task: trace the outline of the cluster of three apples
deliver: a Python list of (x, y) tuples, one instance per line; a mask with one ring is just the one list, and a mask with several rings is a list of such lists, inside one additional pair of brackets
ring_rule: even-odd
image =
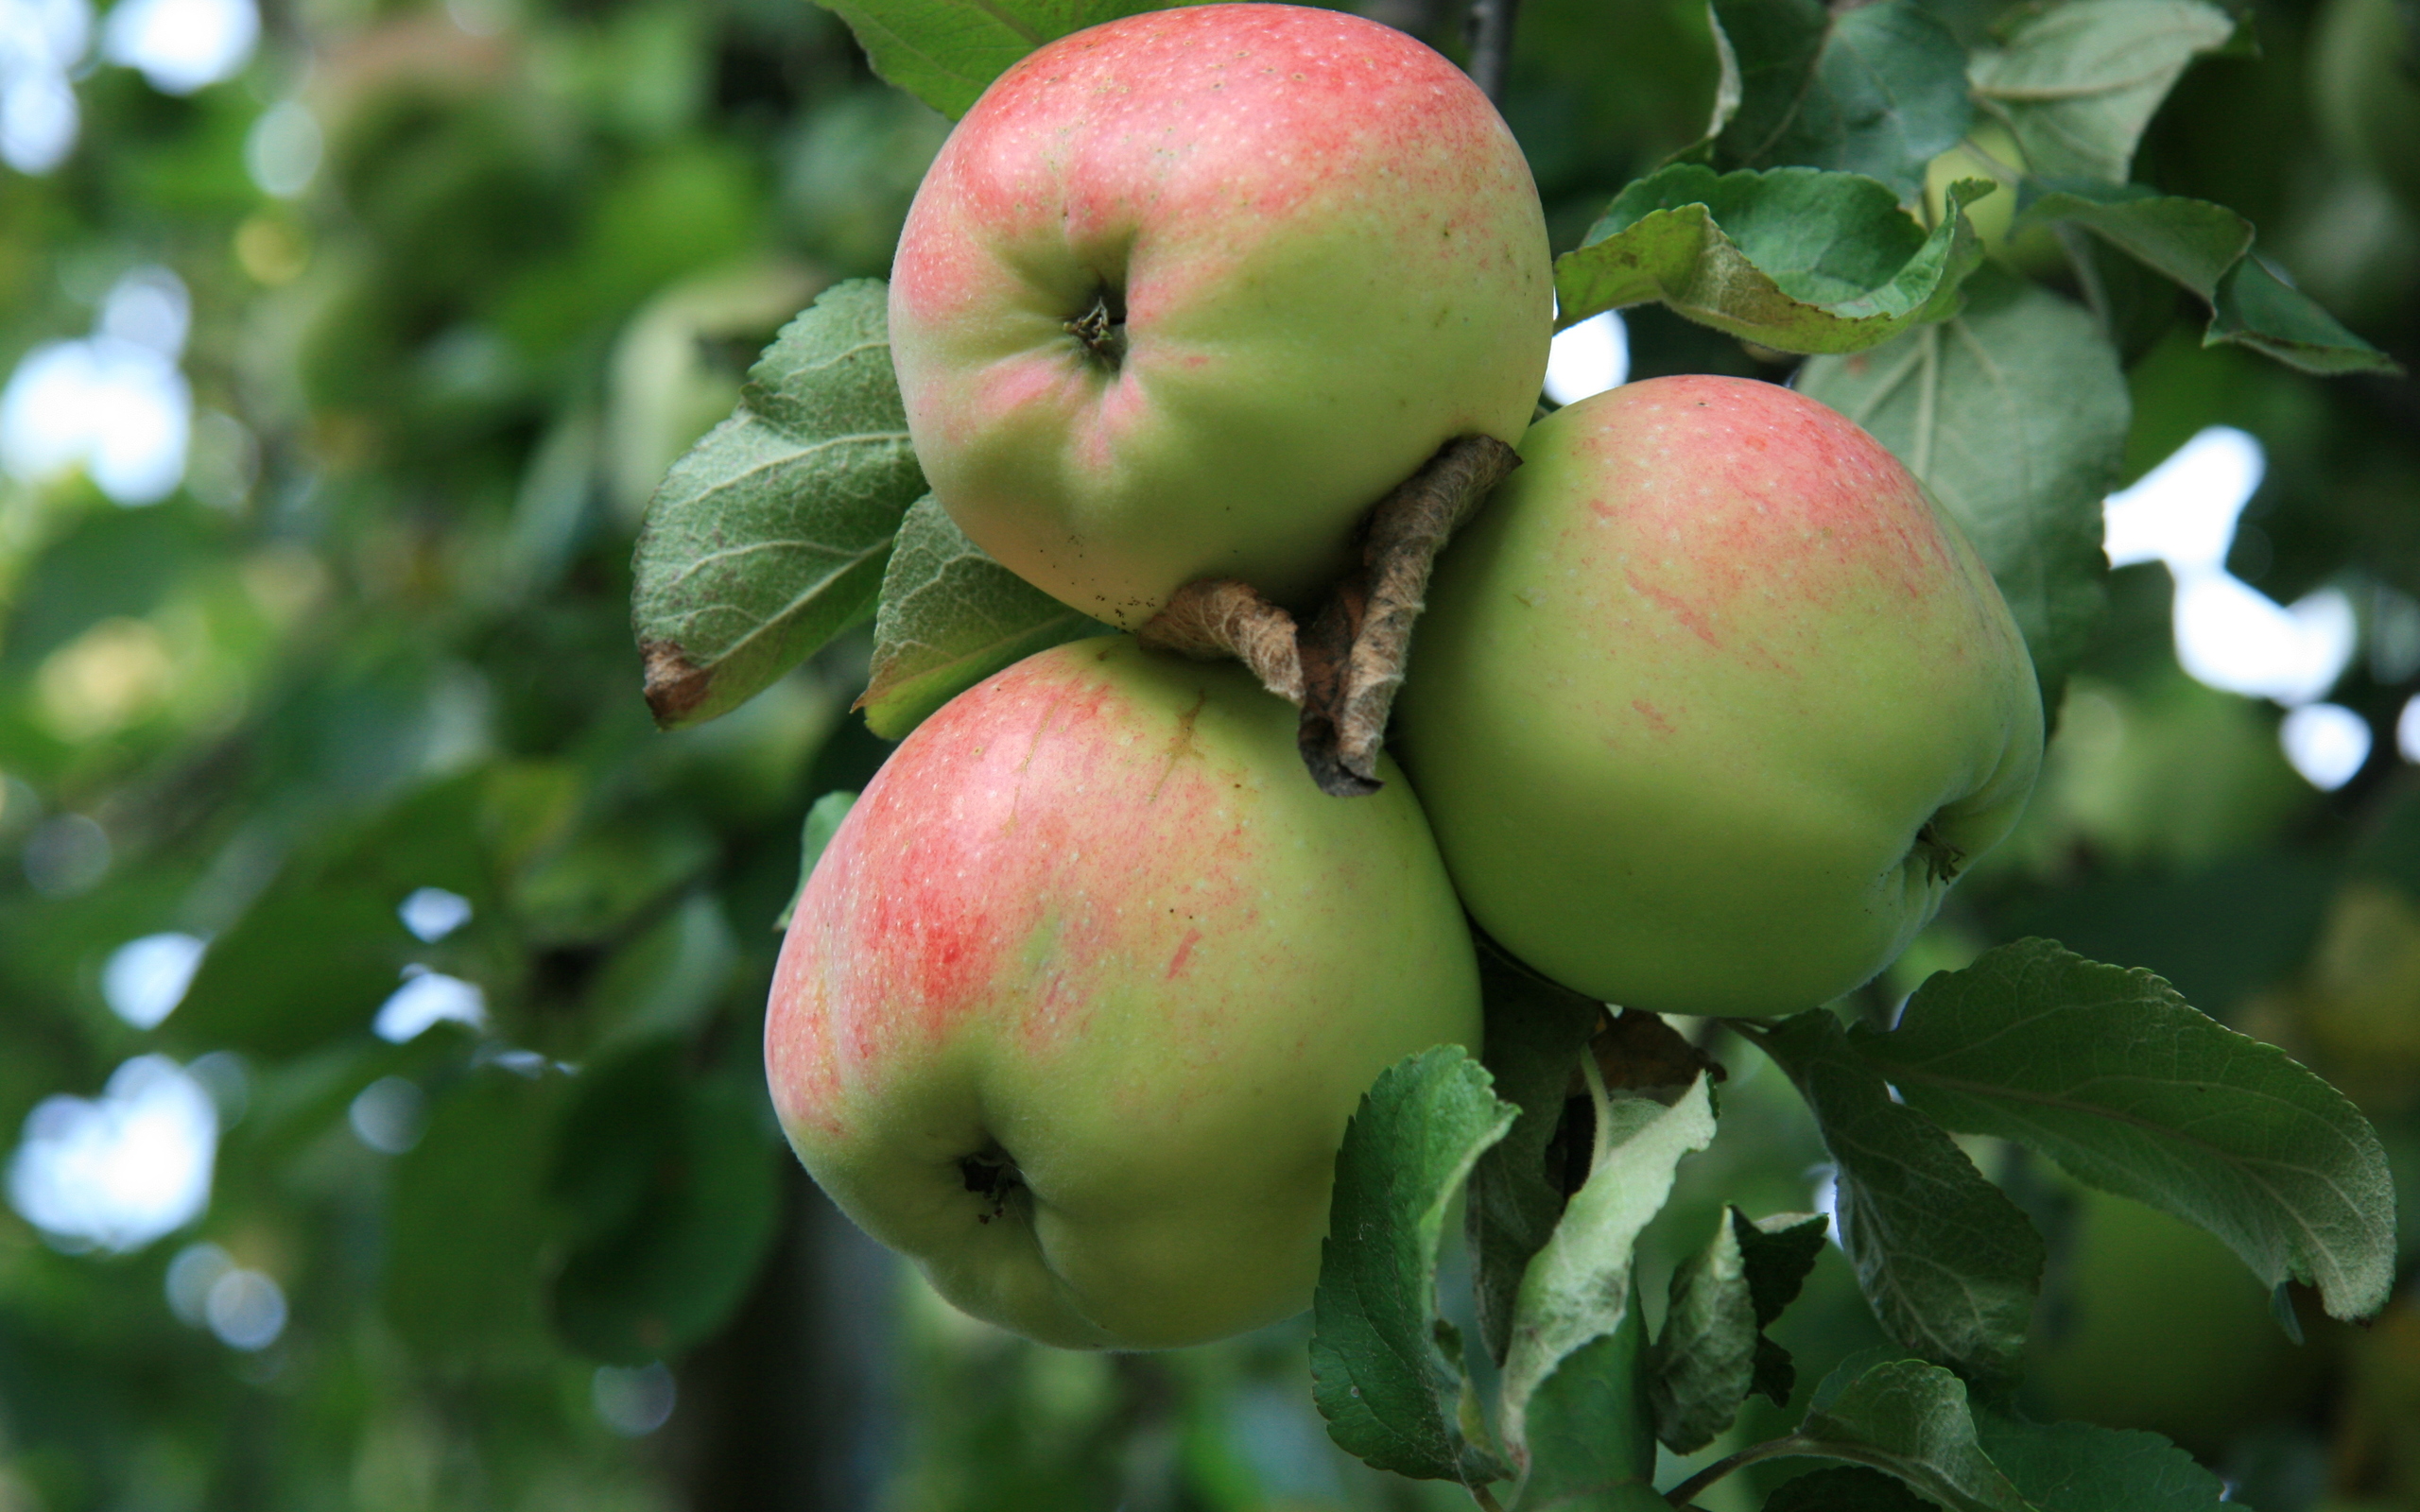
[(1067, 1347), (1173, 1347), (1270, 1322), (1305, 1305), (1318, 1267), (1334, 1153), (1357, 1096), (1389, 1062), (1440, 1041), (1478, 1046), (1478, 976), (1463, 909), (1528, 962), (1592, 996), (1674, 1012), (1772, 1012), (1816, 1003), (1872, 974), (1928, 916), (1960, 854), (1996, 840), (2030, 782), (2041, 720), (2023, 650), (1991, 580), (1884, 451), (1837, 415), (1771, 386), (1678, 379), (1620, 391), (1530, 426), (1553, 318), (1547, 236), (1527, 163), (1492, 105), (1447, 61), (1401, 33), (1334, 11), (1218, 4), (1137, 17), (1066, 38), (1011, 68), (962, 120), (920, 189), (893, 270), (890, 335), (913, 437), (937, 496), (977, 544), (1062, 600), (1132, 629), (1189, 580), (1232, 577), (1301, 607), (1347, 566), (1358, 517), (1446, 441), (1472, 433), (1520, 442), (1528, 463), (1443, 559), (1405, 690), (1401, 772), (1368, 798), (1323, 797), (1295, 757), (1295, 713), (1236, 667), (1173, 660), (1123, 636), (1057, 647), (968, 691), (908, 737), (853, 810), (807, 883), (780, 961), (767, 1024), (769, 1080), (791, 1143), (842, 1209), (971, 1313)]

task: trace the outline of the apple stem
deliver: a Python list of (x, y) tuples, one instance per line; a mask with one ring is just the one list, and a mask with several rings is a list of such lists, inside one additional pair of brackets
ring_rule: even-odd
[(1269, 602), (1248, 584), (1236, 579), (1202, 579), (1183, 586), (1155, 616), (1137, 630), (1138, 637), (1146, 645), (1205, 661), (1231, 657), (1243, 662), (1270, 692), (1300, 707), (1304, 697), (1296, 622), (1285, 610)]
[(1521, 460), (1512, 447), (1492, 437), (1475, 435), (1454, 438), (1374, 508), (1363, 522), (1363, 567), (1341, 579), (1300, 637), (1304, 713), (1298, 741), (1305, 762), (1322, 790), (1333, 796), (1358, 796), (1377, 791), (1376, 762), (1437, 554)]
[(1338, 580), (1311, 621), (1303, 624), (1238, 579), (1204, 579), (1184, 585), (1136, 634), (1147, 646), (1205, 660), (1232, 657), (1246, 663), (1268, 690), (1303, 709), (1297, 745), (1315, 782), (1330, 797), (1363, 796), (1379, 790), (1376, 763), (1437, 554), (1521, 460), (1512, 447), (1492, 437), (1474, 435), (1452, 439), (1367, 514), (1361, 525), (1362, 564)]
[(1485, 1512), (1503, 1512), (1502, 1505), (1483, 1485), (1470, 1485), (1466, 1486), (1476, 1504)]

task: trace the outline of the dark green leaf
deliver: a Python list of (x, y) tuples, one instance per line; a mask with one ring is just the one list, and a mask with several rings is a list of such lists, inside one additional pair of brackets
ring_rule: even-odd
[(1729, 1427), (1752, 1387), (1759, 1331), (1733, 1219), (1737, 1210), (1726, 1210), (1710, 1243), (1673, 1270), (1666, 1316), (1652, 1351), (1653, 1372), (1649, 1384), (1657, 1438), (1675, 1452), (1691, 1453)]
[(777, 1148), (767, 1137), (761, 1084), (725, 1074), (694, 1078), (684, 1073), (683, 1044), (661, 1041), (590, 1069), (561, 1125), (550, 1185), (576, 1223), (574, 1245), (553, 1284), (552, 1304), (556, 1328), (570, 1345), (599, 1360), (635, 1365), (679, 1352), (714, 1332), (737, 1305), (770, 1244), (779, 1209)]
[(384, 1276), (384, 1307), (400, 1338), (435, 1361), (540, 1349), (541, 1267), (559, 1223), (544, 1198), (544, 1176), (566, 1079), (551, 1073), (530, 1078), (489, 1065), (434, 1098), (425, 1130), (416, 1146), (396, 1160), (388, 1211), (388, 1254)]
[(1927, 163), (1961, 141), (1972, 118), (1964, 50), (1946, 27), (1911, 0), (1889, 0), (1836, 11), (1816, 0), (1714, 0), (1711, 9), (1722, 72), (1715, 150), (1721, 167), (1810, 166), (1865, 175), (1886, 183), (1904, 200), (1921, 191)]
[(2229, 343), (2245, 346), (2301, 370), (2321, 374), (2354, 372), (2401, 373), (2400, 365), (2346, 329), (2314, 301), (2280, 279), (2265, 261), (2256, 254), (2245, 257), (2232, 269), (2219, 288), (2205, 344)]
[(1881, 1074), (1858, 1055), (1838, 1021), (1821, 1009), (1801, 1013), (1772, 1027), (1757, 1040), (1784, 1068), (1806, 1098), (1837, 1167), (1837, 1211), (1841, 1239), (1876, 1314), (1893, 1337), (1924, 1357), (1995, 1380), (2012, 1377), (2016, 1369), (2045, 1260), (2044, 1244), (2021, 1211), (1978, 1171), (1944, 1129), (1914, 1109), (1893, 1101)]
[(1962, 209), (1992, 187), (1978, 181), (1952, 186), (1950, 214), (1929, 234), (1901, 209), (1893, 189), (1874, 180), (1806, 167), (1718, 175), (1704, 166), (1680, 163), (1623, 189), (1580, 248), (1556, 261), (1560, 324), (1567, 326), (1603, 310), (1656, 300), (1693, 320), (1764, 346), (1799, 352), (1849, 352), (1876, 345), (1921, 322), (1942, 318), (1957, 307), (1959, 284), (1983, 259), (1982, 244)]
[(633, 621), (647, 664), (647, 694), (659, 724), (671, 728), (711, 718), (737, 706), (873, 609), (901, 517), (925, 486), (909, 442), (888, 345), (884, 285), (862, 279), (835, 285), (783, 331), (752, 369), (738, 409), (675, 464), (649, 507), (634, 558)]
[(1509, 1348), (1520, 1277), (1552, 1230), (1568, 1195), (1550, 1150), (1582, 1050), (1603, 1011), (1600, 1005), (1536, 976), (1482, 940), (1478, 954), (1486, 1025), (1484, 1057), (1498, 1094), (1521, 1108), (1510, 1132), (1482, 1155), (1470, 1176), (1465, 1220), (1476, 1270), (1476, 1290), (1479, 1328), (1492, 1358), (1501, 1364)]
[(683, 900), (679, 906), (617, 950), (599, 971), (587, 995), (588, 1033), (583, 1053), (595, 1054), (630, 1041), (689, 1032), (724, 995), (739, 959), (739, 948), (718, 900), (702, 889)]
[(1825, 1382), (1792, 1438), (1806, 1455), (1843, 1459), (1887, 1471), (1949, 1512), (2034, 1512), (2027, 1501), (1985, 1454), (1978, 1441), (1963, 1383), (1945, 1368), (1913, 1360), (1894, 1360), (1864, 1367), (1850, 1379), (1842, 1379), (1855, 1363)]
[(1063, 642), (1114, 632), (1107, 627), (1061, 603), (994, 561), (961, 532), (934, 498), (926, 494), (908, 509), (883, 580), (869, 685), (859, 701), (870, 728), (886, 739), (899, 739), (957, 694), (1028, 655)]
[(2094, 963), (2044, 940), (2026, 940), (1990, 952), (1965, 971), (1933, 976), (1915, 995), (1893, 1032), (1856, 1031), (1850, 1043), (1919, 1110), (1953, 1128), (2022, 1142), (2088, 1183), (2158, 1208), (2213, 1232), (2272, 1286), (2290, 1276), (2315, 1284), (2332, 1316), (2367, 1316), (2384, 1304), (2394, 1277), (2394, 1194), (2377, 1132), (2346, 1098), (2276, 1049), (2225, 1028), (2189, 1005), (2153, 973)]
[[(1654, 1096), (1608, 1096), (1599, 1078), (1590, 1075), (1595, 1125), (1590, 1171), (1546, 1244), (1530, 1262), (1517, 1295), (1512, 1334), (1501, 1379), (1502, 1424), (1507, 1445), (1537, 1473), (1539, 1447), (1529, 1438), (1526, 1418), (1530, 1401), (1576, 1353), (1622, 1329), (1634, 1313), (1634, 1248), (1638, 1235), (1666, 1203), (1680, 1159), (1711, 1143), (1715, 1131), (1710, 1077), (1701, 1073), (1670, 1107)], [(1639, 1386), (1625, 1380), (1622, 1389), (1634, 1395), (1631, 1417), (1649, 1447), (1643, 1463), (1630, 1452), (1635, 1446), (1622, 1430), (1607, 1435), (1584, 1465), (1562, 1465), (1552, 1472), (1559, 1483), (1610, 1484), (1652, 1473), (1651, 1421)]]
[(1970, 70), (1978, 100), (2011, 126), (2033, 172), (2048, 178), (2082, 177), (2124, 183), (2144, 129), (2194, 56), (2221, 48), (2235, 33), (2236, 24), (2226, 13), (2199, 0), (2074, 0), (2020, 14), (2001, 48), (1978, 55)]
[(1967, 307), (1949, 320), (1854, 358), (1821, 358), (1803, 369), (1796, 386), (1866, 427), (1923, 481), (1982, 555), (2025, 636), (2050, 707), (2102, 612), (2107, 560), (2102, 548), (2102, 504), (2119, 476), (2132, 404), (2115, 351), (2084, 310), (2031, 284), (1989, 269), (1969, 282)]
[(1795, 1368), (1788, 1350), (1762, 1334), (1796, 1297), (1821, 1253), (1830, 1224), (1822, 1214), (1777, 1214), (1752, 1221), (1734, 1208), (1729, 1221), (1741, 1251), (1745, 1278), (1753, 1302), (1757, 1335), (1752, 1391), (1766, 1396), (1777, 1405), (1786, 1405), (1795, 1383)]
[(1437, 1320), (1436, 1263), (1446, 1208), (1478, 1157), (1510, 1129), (1519, 1110), (1493, 1095), (1487, 1072), (1457, 1046), (1441, 1046), (1398, 1063), (1381, 1074), (1360, 1104), (1339, 1153), (1330, 1227), (1314, 1302), (1313, 1396), (1336, 1443), (1374, 1466), (1406, 1475), (1475, 1484), (1506, 1478), (1509, 1472), (1487, 1449), (1466, 1436), (1463, 1400), (1468, 1388), (1458, 1364), (1438, 1347), (1452, 1328)]
[(1989, 1456), (2028, 1499), (2048, 1512), (2219, 1512), (2227, 1504), (2225, 1485), (2185, 1452), (2154, 1433), (2111, 1429), (2079, 1422), (2028, 1424), (1991, 1413), (1979, 1413), (1975, 1420), (1979, 1441)]
[(1028, 52), (1056, 38), (1131, 14), (1165, 7), (1149, 0), (821, 0), (848, 23), (879, 76), (953, 119), (962, 116), (994, 78)]
[(1767, 1498), (1762, 1512), (1933, 1512), (1935, 1503), (1916, 1495), (1900, 1479), (1865, 1467), (1841, 1467), (1821, 1470), (1786, 1482)]
[(797, 885), (774, 926), (778, 930), (786, 930), (815, 866), (856, 801), (857, 794), (852, 791), (835, 791), (822, 796), (811, 806), (802, 827), (801, 859)]

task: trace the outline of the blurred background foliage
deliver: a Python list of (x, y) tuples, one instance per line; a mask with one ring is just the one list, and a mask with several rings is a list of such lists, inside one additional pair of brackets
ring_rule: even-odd
[[(296, 1508), (1300, 1509), (1456, 1506), (1460, 1494), (1380, 1478), (1332, 1451), (1309, 1408), (1303, 1325), (1167, 1357), (1044, 1351), (954, 1315), (835, 1215), (783, 1150), (760, 1089), (758, 1022), (808, 805), (868, 778), (885, 750), (847, 711), (864, 675), (863, 641), (832, 648), (732, 717), (676, 736), (650, 729), (626, 619), (631, 535), (663, 469), (732, 404), (753, 352), (826, 282), (884, 271), (906, 204), (946, 124), (871, 77), (842, 26), (793, 0), (0, 0), (0, 1512)], [(2353, 648), (2327, 694), (2370, 738), (2315, 779), (2290, 761), (2277, 705), (2197, 682), (2178, 663), (2168, 567), (2125, 566), (2023, 833), (1974, 873), (1910, 958), (1840, 1011), (1885, 1015), (1925, 972), (2027, 933), (2170, 976), (2202, 1008), (2299, 1055), (2355, 1096), (2388, 1137), (2411, 1214), (2420, 1188), (2420, 393), (2408, 379), (2316, 380), (2196, 341), (2166, 298), (2121, 307), (2135, 386), (2134, 474), (2213, 424), (2238, 427), (2266, 454), (2224, 566), (2275, 603), (2346, 605)], [(2420, 1294), (2363, 1331), (2330, 1326), (2306, 1299), (2296, 1346), (2258, 1288), (2210, 1240), (1977, 1144), (2053, 1241), (2029, 1393), (2039, 1409), (2174, 1435), (2270, 1511), (2420, 1507)], [(2259, 57), (2205, 60), (2154, 125), (2139, 176), (2247, 212), (2277, 262), (2379, 346), (2420, 367), (2420, 89), (2396, 74), (2393, 0), (2258, 0)], [(1568, 247), (1614, 190), (1703, 129), (1717, 68), (1695, 0), (1527, 0), (1506, 106)], [(1762, 1213), (1821, 1201), (1821, 1148), (1782, 1079), (1721, 1033), (1726, 1124), (1650, 1238), (1649, 1293), (1730, 1199)], [(1835, 1250), (1780, 1330), (1808, 1381), (1877, 1336)], [(1651, 308), (1629, 321), (1631, 371), (1788, 374), (1763, 355)], [(1373, 0), (1369, 12), (1458, 50), (1459, 15), (1439, 0)], [(1990, 0), (1944, 1), (1962, 30), (1991, 20)]]

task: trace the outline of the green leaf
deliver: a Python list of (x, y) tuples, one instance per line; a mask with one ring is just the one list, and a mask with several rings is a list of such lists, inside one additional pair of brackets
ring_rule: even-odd
[(752, 369), (738, 408), (675, 464), (650, 505), (634, 557), (633, 622), (647, 665), (647, 696), (659, 724), (668, 729), (710, 719), (740, 704), (873, 609), (901, 517), (925, 487), (908, 438), (887, 339), (886, 291), (880, 281), (857, 280), (832, 286), (784, 330)]
[(1782, 1066), (1805, 1097), (1837, 1168), (1837, 1212), (1841, 1237), (1869, 1301), (1888, 1333), (1917, 1354), (1989, 1379), (2011, 1379), (2016, 1370), (2046, 1257), (2042, 1240), (2020, 1210), (1977, 1170), (1944, 1129), (1914, 1108), (1894, 1102), (1881, 1074), (1856, 1052), (1838, 1020), (1820, 1008), (1796, 1015), (1762, 1033), (1756, 1041)]
[(1336, 1443), (1376, 1468), (1413, 1477), (1453, 1480), (1471, 1485), (1507, 1478), (1509, 1472), (1486, 1448), (1465, 1435), (1467, 1384), (1459, 1365), (1459, 1334), (1437, 1316), (1436, 1263), (1446, 1208), (1480, 1153), (1504, 1136), (1519, 1110), (1493, 1095), (1488, 1073), (1458, 1046), (1441, 1046), (1399, 1062), (1382, 1074), (1362, 1100), (1339, 1153), (1329, 1232), (1314, 1300), (1313, 1396)]
[(293, 858), (232, 928), (211, 945), (180, 1005), (161, 1029), (168, 1044), (199, 1050), (227, 1048), (268, 1057), (295, 1055), (330, 1040), (367, 1034), (378, 1006), (402, 985), (402, 968), (431, 954), (403, 924), (397, 911), (408, 894), (424, 885), (444, 888), (472, 902), (474, 934), (487, 930), (497, 914), (495, 885), (479, 832), (485, 773), (472, 773), (428, 785), (311, 852)]
[(1946, 27), (1911, 0), (1889, 0), (1835, 12), (1817, 0), (1711, 0), (1713, 29), (1722, 71), (1713, 148), (1722, 167), (1809, 166), (1865, 175), (1887, 184), (1905, 201), (1922, 190), (1927, 163), (1961, 141), (1972, 120), (1964, 50)]
[(1033, 653), (1068, 641), (1114, 632), (1114, 628), (1067, 607), (995, 561), (966, 537), (929, 493), (908, 508), (883, 580), (868, 688), (858, 701), (871, 729), (886, 739), (900, 739), (956, 695)]
[(2016, 137), (2032, 171), (2047, 178), (2083, 177), (2124, 183), (2143, 130), (2194, 56), (2221, 48), (2235, 35), (2236, 24), (2226, 13), (2199, 0), (2072, 0), (2019, 15), (2002, 47), (1977, 55), (1970, 71), (1976, 96), (1985, 109), (2003, 118)]
[(2220, 286), (2204, 344), (2240, 344), (2303, 371), (2325, 375), (2351, 372), (2402, 373), (2401, 365), (2341, 325), (2325, 308), (2283, 281), (2256, 252), (2238, 262)]
[(1515, 1512), (1669, 1512), (1669, 1504), (1655, 1491), (1651, 1478), (1656, 1460), (1647, 1393), (1643, 1311), (1634, 1286), (1617, 1326), (1564, 1357), (1529, 1400), (1525, 1419), (1529, 1467)]
[(432, 1362), (536, 1352), (543, 1348), (540, 1307), (543, 1266), (560, 1224), (544, 1196), (544, 1174), (567, 1080), (551, 1073), (531, 1078), (488, 1065), (434, 1098), (420, 1143), (394, 1161), (387, 1215), (388, 1250), (383, 1276), (383, 1306), (397, 1336)]
[(1752, 1391), (1767, 1396), (1776, 1405), (1786, 1405), (1795, 1383), (1795, 1368), (1788, 1350), (1762, 1334), (1797, 1296), (1822, 1251), (1829, 1223), (1822, 1214), (1781, 1213), (1752, 1221), (1734, 1208), (1730, 1224), (1740, 1248), (1757, 1330)]
[(858, 796), (855, 791), (838, 790), (823, 795), (811, 806), (802, 826), (801, 859), (797, 884), (774, 928), (786, 932), (815, 867)]
[[(1595, 1341), (1617, 1332), (1632, 1311), (1635, 1241), (1668, 1198), (1680, 1159), (1711, 1143), (1716, 1129), (1710, 1078), (1701, 1073), (1671, 1107), (1651, 1096), (1608, 1097), (1592, 1083), (1597, 1116), (1590, 1173), (1568, 1205), (1546, 1245), (1534, 1255), (1522, 1279), (1501, 1386), (1503, 1434), (1515, 1457), (1536, 1471), (1525, 1420), (1530, 1400), (1569, 1358)], [(1644, 1462), (1620, 1463), (1634, 1448), (1617, 1426), (1597, 1452), (1606, 1460), (1589, 1468), (1599, 1481), (1652, 1473), (1651, 1439)], [(1571, 1479), (1575, 1469), (1561, 1465), (1551, 1472), (1560, 1480)], [(1632, 1414), (1643, 1430), (1650, 1418), (1641, 1411)]]
[(1968, 283), (1968, 304), (1956, 318), (1855, 358), (1819, 358), (1802, 369), (1796, 387), (1869, 429), (1922, 481), (1982, 555), (2023, 632), (2049, 707), (2090, 639), (2104, 602), (2103, 501), (2120, 475), (2132, 402), (2116, 352), (2086, 311), (2030, 283), (1989, 269)]
[(1862, 1466), (1831, 1468), (1795, 1478), (1776, 1488), (1763, 1504), (1763, 1512), (1934, 1512), (1935, 1503), (1917, 1495), (1896, 1477)]
[(1514, 1308), (1522, 1274), (1554, 1228), (1568, 1196), (1562, 1182), (1549, 1177), (1549, 1155), (1582, 1054), (1603, 1010), (1601, 1005), (1535, 975), (1483, 939), (1478, 954), (1485, 1019), (1484, 1059), (1498, 1095), (1519, 1107), (1520, 1114), (1509, 1132), (1480, 1157), (1470, 1177), (1465, 1210), (1480, 1332), (1493, 1359), (1501, 1365), (1510, 1347)]
[(955, 120), (964, 114), (993, 79), (1026, 54), (1061, 36), (1132, 14), (1165, 8), (1155, 0), (821, 0), (849, 25), (878, 76)]
[(1758, 1327), (1731, 1210), (1725, 1211), (1709, 1244), (1676, 1268), (1670, 1280), (1668, 1308), (1653, 1351), (1654, 1372), (1649, 1384), (1657, 1438), (1675, 1452), (1687, 1453), (1703, 1447), (1729, 1427), (1753, 1386)]
[(776, 1145), (766, 1135), (761, 1084), (725, 1074), (692, 1079), (683, 1070), (683, 1043), (661, 1040), (588, 1071), (557, 1135), (550, 1187), (578, 1225), (571, 1248), (552, 1286), (552, 1310), (557, 1330), (569, 1345), (599, 1361), (638, 1365), (676, 1353), (713, 1334), (737, 1307), (771, 1244), (780, 1205)]
[(2048, 1512), (2221, 1512), (2228, 1505), (2225, 1484), (2176, 1446), (2154, 1433), (2118, 1430), (2078, 1422), (2027, 1424), (1992, 1413), (1978, 1413), (1975, 1419), (1979, 1441), (1988, 1455), (2029, 1500)]
[(1824, 1383), (1792, 1439), (1801, 1454), (1841, 1459), (1885, 1470), (1948, 1512), (2034, 1512), (2030, 1503), (1987, 1456), (1979, 1443), (1964, 1383), (1946, 1369), (1911, 1359), (1876, 1363), (1844, 1381), (1848, 1366)]
[(2253, 253), (2254, 227), (2235, 212), (2206, 201), (2157, 194), (2141, 186), (2064, 180), (2048, 185), (2031, 185), (2015, 226), (2066, 220), (2088, 228), (2140, 262), (2193, 291), (2214, 307), (2204, 344), (2244, 345), (2300, 369), (2319, 373), (2401, 370), (2394, 361), (2341, 325), (2318, 303), (2282, 282)]
[(1653, 300), (1700, 323), (1769, 347), (1798, 352), (1848, 352), (1885, 342), (1916, 323), (1942, 318), (1957, 307), (1959, 285), (1983, 260), (1982, 243), (1962, 211), (1992, 186), (1963, 180), (1950, 191), (1951, 213), (1929, 234), (1901, 209), (1891, 187), (1864, 177), (1795, 167), (1719, 175), (1702, 165), (1679, 163), (1625, 187), (1580, 247), (1556, 261), (1559, 322), (1565, 327), (1601, 311)]
[(2141, 185), (2099, 183), (2085, 179), (2048, 181), (2029, 180), (2021, 193), (2019, 212), (2012, 226), (2012, 234), (2038, 224), (2067, 220), (2084, 226), (2149, 266), (2207, 300), (2214, 298), (2220, 281), (2251, 249), (2254, 233), (2251, 223), (2224, 206), (2183, 197), (2165, 196)]
[(1916, 992), (1895, 1031), (1857, 1030), (1850, 1044), (1917, 1109), (1952, 1128), (2022, 1142), (2086, 1183), (2148, 1204), (2211, 1231), (2238, 1253), (2267, 1286), (2292, 1277), (2316, 1284), (2331, 1315), (2367, 1316), (2384, 1304), (2394, 1279), (2394, 1193), (2377, 1132), (2345, 1097), (2277, 1049), (2219, 1025), (2150, 971), (2100, 965), (2037, 938), (1992, 950), (1963, 971), (1935, 975)]

